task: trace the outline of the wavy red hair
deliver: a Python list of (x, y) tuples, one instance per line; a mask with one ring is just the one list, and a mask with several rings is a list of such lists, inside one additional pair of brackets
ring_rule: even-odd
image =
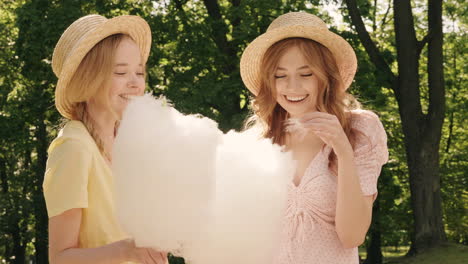
[[(262, 64), (260, 87), (257, 97), (252, 100), (252, 107), (254, 111), (256, 123), (262, 124), (263, 128), (263, 136), (266, 138), (271, 138), (273, 142), (280, 145), (284, 145), (286, 137), (285, 126), (285, 122), (288, 118), (288, 113), (277, 103), (276, 96), (275, 80), (274, 76), (280, 59), (290, 48), (297, 47), (301, 51), (313, 73), (317, 77), (319, 84), (319, 88), (316, 99), (317, 110), (321, 112), (325, 112), (336, 116), (339, 121), (352, 145), (353, 145), (353, 133), (350, 126), (350, 115), (346, 112), (353, 108), (358, 108), (359, 104), (353, 96), (346, 92), (338, 67), (332, 54), (326, 47), (315, 41), (303, 38), (290, 38), (277, 42), (268, 49), (263, 57)], [(334, 160), (334, 153), (330, 158)]]

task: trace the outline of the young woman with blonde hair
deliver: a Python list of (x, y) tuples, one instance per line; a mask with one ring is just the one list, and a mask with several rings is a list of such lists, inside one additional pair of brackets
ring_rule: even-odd
[(43, 187), (49, 218), (49, 257), (51, 263), (120, 263), (129, 262), (167, 264), (167, 254), (150, 249), (136, 247), (132, 239), (128, 238), (121, 229), (114, 214), (113, 195), (113, 178), (110, 167), (112, 160), (112, 147), (117, 128), (118, 121), (131, 96), (143, 95), (145, 87), (145, 66), (149, 53), (151, 42), (151, 32), (147, 23), (141, 18), (134, 16), (121, 16), (110, 19), (97, 15), (88, 15), (77, 20), (68, 27), (56, 45), (52, 60), (53, 71), (58, 78), (55, 96), (55, 103), (60, 114), (68, 120), (50, 146)]
[(377, 115), (369, 111), (359, 109), (359, 103), (346, 92), (352, 81), (357, 67), (355, 54), (352, 48), (344, 39), (328, 30), (324, 22), (314, 15), (302, 12), (292, 12), (281, 16), (274, 20), (266, 32), (254, 40), (245, 50), (241, 59), (241, 76), (247, 88), (255, 95), (253, 106), (256, 122), (263, 126), (263, 136), (284, 147), (286, 151), (291, 151), (297, 163), (296, 175), (289, 184), (288, 198), (279, 250), (274, 263), (315, 264), (348, 264), (359, 263), (357, 248), (364, 240), (372, 218), (372, 206), (377, 194), (377, 180), (382, 166), (388, 159), (385, 131)]

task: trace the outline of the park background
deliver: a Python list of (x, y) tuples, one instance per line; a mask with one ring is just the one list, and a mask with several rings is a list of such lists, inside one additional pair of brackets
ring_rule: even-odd
[[(47, 214), (41, 188), (49, 143), (56, 136), (61, 120), (54, 106), (54, 88), (57, 80), (52, 71), (50, 63), (54, 47), (62, 32), (76, 19), (87, 14), (96, 13), (109, 17), (125, 14), (140, 15), (151, 25), (153, 40), (151, 54), (147, 65), (148, 79), (147, 90), (155, 95), (163, 95), (172, 101), (176, 108), (185, 113), (199, 113), (217, 121), (222, 130), (239, 129), (250, 112), (249, 105), (250, 95), (242, 83), (239, 72), (239, 60), (243, 50), (254, 38), (264, 32), (273, 19), (288, 11), (307, 11), (324, 19), (331, 29), (351, 43), (358, 57), (358, 71), (350, 92), (359, 98), (364, 107), (378, 113), (387, 132), (390, 160), (383, 168), (378, 184), (379, 194), (373, 209), (373, 221), (366, 240), (360, 248), (361, 259), (367, 263), (468, 263), (468, 194), (467, 190), (468, 154), (467, 131), (464, 127), (467, 117), (467, 2), (463, 0), (317, 0), (305, 1), (283, 0), (168, 0), (160, 1), (0, 0), (0, 263), (47, 263)], [(184, 263), (181, 258), (171, 258), (171, 263)]]

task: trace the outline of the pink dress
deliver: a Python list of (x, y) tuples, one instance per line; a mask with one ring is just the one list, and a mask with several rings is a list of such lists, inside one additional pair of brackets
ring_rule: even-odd
[[(274, 263), (279, 264), (358, 264), (358, 248), (347, 249), (343, 247), (336, 233), (334, 224), (337, 190), (337, 176), (328, 169), (328, 157), (332, 148), (326, 145), (314, 158), (306, 170), (298, 186), (295, 186), (291, 179), (288, 194), (288, 200), (282, 230), (281, 242)], [(377, 181), (382, 165), (388, 161), (388, 152), (386, 144), (387, 138), (383, 127), (378, 117), (373, 112), (362, 110), (354, 110), (351, 127), (359, 132), (356, 139), (354, 156), (363, 195), (377, 195)]]

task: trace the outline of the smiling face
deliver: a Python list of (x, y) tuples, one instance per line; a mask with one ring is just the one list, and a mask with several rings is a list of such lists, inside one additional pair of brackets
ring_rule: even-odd
[(261, 63), (259, 91), (252, 103), (253, 108), (257, 117), (265, 127), (264, 136), (268, 138), (272, 138), (274, 143), (284, 144), (285, 132), (284, 125), (286, 120), (291, 117), (299, 117), (308, 112), (316, 111), (330, 113), (336, 115), (342, 115), (345, 95), (339, 71), (332, 53), (324, 46), (313, 40), (301, 38), (287, 38), (276, 43), (266, 50)]
[(276, 89), (276, 101), (282, 108), (288, 112), (291, 117), (299, 117), (308, 112), (316, 111), (316, 99), (319, 87), (319, 82), (301, 51), (297, 46), (292, 46), (286, 50), (280, 58), (274, 75), (275, 80), (274, 85)]
[(142, 62), (140, 50), (135, 42), (130, 37), (124, 37), (119, 44), (115, 52), (114, 62), (112, 72), (109, 81), (109, 102), (112, 109), (118, 116), (121, 116), (132, 96), (136, 96), (143, 95), (145, 87), (145, 70)]

